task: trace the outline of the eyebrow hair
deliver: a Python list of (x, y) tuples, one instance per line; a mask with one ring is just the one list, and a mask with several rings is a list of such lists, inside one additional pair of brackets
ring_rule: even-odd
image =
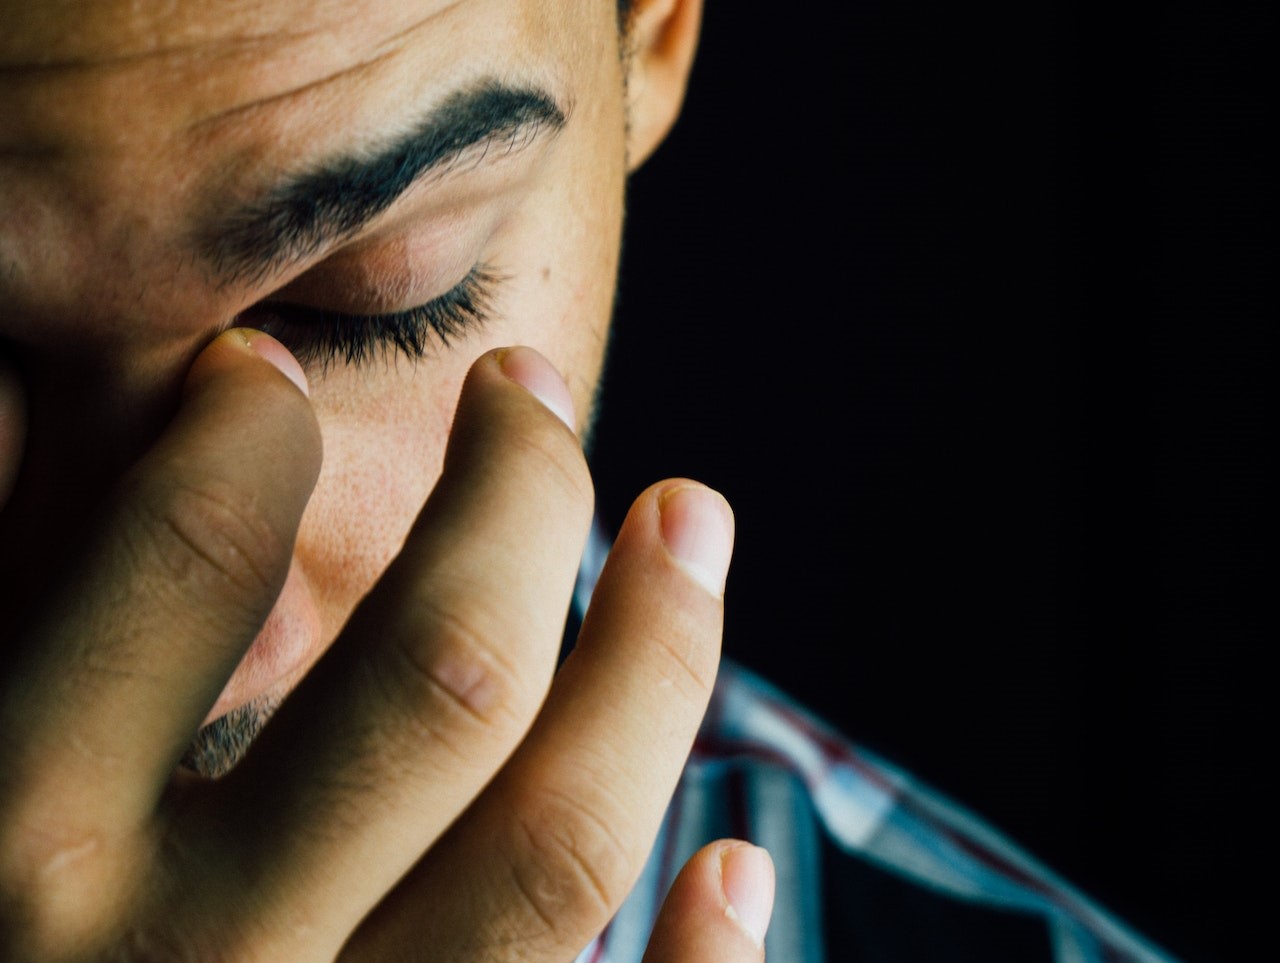
[(287, 176), (262, 197), (242, 205), (221, 216), (199, 234), (198, 247), (224, 283), (260, 280), (282, 268), (356, 232), (427, 175), (448, 173), (472, 148), (483, 147), (475, 164), (482, 163), (494, 143), (506, 142), (506, 154), (529, 145), (545, 130), (557, 132), (566, 124), (566, 113), (547, 92), (534, 88), (515, 88), (490, 79), (450, 95), (407, 134), (368, 156), (348, 155), (321, 162), (317, 167)]

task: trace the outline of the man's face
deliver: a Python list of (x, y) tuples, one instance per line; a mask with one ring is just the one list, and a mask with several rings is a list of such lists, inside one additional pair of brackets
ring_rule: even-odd
[[(206, 4), (142, 0), (68, 0), (64, 3), (0, 5), (0, 338), (25, 373), (29, 394), (28, 446), (3, 535), (9, 560), (2, 575), (17, 597), (55, 568), (112, 482), (163, 429), (190, 359), (216, 332), (236, 323), (269, 329), (304, 360), (324, 439), (324, 469), (303, 521), (284, 594), (213, 713), (277, 701), (317, 657), (396, 551), (439, 473), (455, 400), (470, 362), (494, 345), (523, 343), (539, 349), (565, 376), (584, 420), (600, 373), (616, 269), (624, 176), (626, 124), (615, 9), (610, 0), (288, 0)], [(397, 349), (387, 338), (423, 346)]]

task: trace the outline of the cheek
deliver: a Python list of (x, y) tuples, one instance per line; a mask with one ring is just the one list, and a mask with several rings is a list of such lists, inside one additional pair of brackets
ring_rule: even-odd
[(564, 376), (574, 398), (580, 425), (586, 418), (603, 362), (614, 295), (621, 216), (621, 185), (614, 191), (599, 191), (601, 202), (589, 213), (574, 210), (572, 195), (554, 194), (528, 216), (515, 246), (521, 256), (510, 258), (511, 280), (504, 287), (499, 306), (505, 343), (530, 345), (543, 353)]
[(594, 284), (579, 283), (573, 291), (557, 284), (553, 272), (551, 279), (545, 282), (546, 292), (531, 293), (526, 302), (535, 305), (544, 299), (545, 309), (509, 326), (507, 343), (531, 346), (545, 356), (563, 376), (573, 396), (578, 424), (581, 428), (587, 416), (602, 366), (607, 339), (609, 299), (600, 297), (597, 291), (584, 292), (583, 288), (594, 288)]

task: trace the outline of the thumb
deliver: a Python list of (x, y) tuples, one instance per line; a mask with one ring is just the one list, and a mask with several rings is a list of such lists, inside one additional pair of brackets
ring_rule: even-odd
[(722, 840), (703, 847), (689, 860), (674, 882), (660, 912), (643, 963), (756, 963), (765, 959), (763, 942), (773, 907), (775, 878), (772, 862), (766, 850), (737, 840)]

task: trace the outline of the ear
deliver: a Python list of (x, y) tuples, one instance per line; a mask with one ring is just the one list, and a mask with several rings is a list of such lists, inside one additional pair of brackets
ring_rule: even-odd
[(681, 109), (696, 48), (701, 21), (702, 0), (633, 0), (624, 44), (628, 55), (626, 64), (629, 119), (628, 142), (628, 171), (638, 167), (662, 141), (673, 125)]

